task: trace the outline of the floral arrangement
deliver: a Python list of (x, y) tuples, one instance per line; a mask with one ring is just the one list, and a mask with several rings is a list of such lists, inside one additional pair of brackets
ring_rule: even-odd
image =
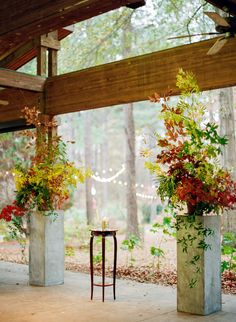
[[(218, 126), (214, 123), (206, 122), (206, 107), (200, 102), (199, 97), (200, 90), (192, 73), (180, 70), (177, 76), (177, 81), (176, 85), (180, 89), (181, 95), (176, 106), (171, 106), (169, 102), (170, 91), (162, 100), (156, 92), (149, 100), (161, 104), (161, 118), (164, 124), (165, 132), (163, 136), (156, 134), (156, 143), (159, 151), (154, 162), (146, 162), (145, 165), (156, 178), (157, 186), (157, 192), (163, 201), (168, 199), (168, 204), (175, 209), (182, 209), (187, 206), (188, 214), (193, 215), (200, 215), (207, 214), (211, 212), (218, 213), (224, 209), (231, 209), (236, 202), (236, 183), (231, 177), (230, 173), (219, 165), (219, 156), (221, 153), (221, 147), (227, 144), (227, 139), (219, 135), (217, 131)], [(149, 149), (142, 152), (145, 157), (150, 157), (152, 153)]]
[(62, 209), (63, 205), (68, 199), (71, 193), (71, 189), (76, 187), (78, 182), (83, 183), (86, 177), (90, 175), (90, 170), (82, 168), (77, 168), (73, 163), (68, 161), (66, 153), (66, 146), (61, 137), (57, 135), (55, 129), (58, 124), (54, 121), (42, 116), (36, 108), (31, 108), (25, 107), (23, 111), (27, 125), (33, 126), (37, 129), (34, 131), (24, 131), (22, 135), (27, 135), (30, 139), (30, 145), (36, 145), (36, 152), (29, 165), (17, 164), (13, 172), (16, 189), (16, 195), (14, 203), (3, 208), (0, 214), (0, 218), (9, 221), (13, 220), (17, 221), (20, 217), (28, 213), (33, 209), (37, 209), (40, 211), (49, 211), (48, 214), (52, 214), (57, 210)]

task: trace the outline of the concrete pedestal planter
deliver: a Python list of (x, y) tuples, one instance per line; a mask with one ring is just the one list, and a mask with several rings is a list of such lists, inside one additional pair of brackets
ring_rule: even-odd
[(47, 286), (63, 284), (64, 282), (64, 216), (62, 211), (57, 211), (58, 215), (56, 218), (53, 216), (45, 216), (43, 212), (35, 211), (31, 213), (30, 224), (30, 236), (29, 240), (30, 244), (29, 249), (29, 281), (30, 285)]
[[(182, 221), (177, 232), (177, 274), (178, 278), (177, 283), (177, 310), (181, 312), (185, 312), (202, 315), (207, 315), (221, 310), (221, 270), (220, 265), (221, 261), (220, 216), (197, 216), (193, 225), (188, 224), (188, 216), (177, 216)], [(214, 233), (212, 235), (205, 237), (201, 235), (199, 237), (194, 226), (211, 229)], [(190, 236), (196, 236), (192, 246), (187, 247), (187, 252), (183, 252), (183, 243), (179, 243), (178, 241), (188, 239)], [(210, 245), (211, 249), (204, 250), (198, 247), (199, 242), (204, 239), (205, 244)], [(195, 263), (191, 263), (194, 256), (200, 257)], [(190, 287), (191, 283), (193, 287)]]

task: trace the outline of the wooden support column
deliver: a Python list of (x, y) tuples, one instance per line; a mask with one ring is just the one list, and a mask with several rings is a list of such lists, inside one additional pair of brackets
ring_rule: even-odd
[(53, 49), (49, 49), (48, 52), (48, 75), (49, 77), (53, 76), (56, 76), (57, 74), (57, 50)]
[[(55, 76), (57, 73), (57, 52), (60, 48), (60, 43), (58, 39), (58, 31), (54, 31), (49, 33), (45, 35), (40, 36), (38, 40), (38, 44), (37, 63), (37, 74), (43, 76)], [(48, 52), (48, 64), (47, 61), (47, 50)]]
[[(64, 284), (64, 216), (63, 211), (55, 211), (59, 214), (56, 220), (50, 216), (45, 216), (44, 212), (40, 211), (35, 211), (31, 217), (30, 241), (29, 258), (29, 277), (31, 285), (35, 285), (46, 286)], [(37, 70), (39, 74), (54, 76), (57, 74), (57, 49), (40, 46), (38, 51), (37, 62)], [(49, 158), (52, 150), (51, 148), (54, 143), (53, 137), (57, 136), (57, 126), (52, 126), (45, 129), (45, 124), (53, 123), (53, 116), (42, 114), (42, 128), (38, 130), (38, 134), (41, 140), (45, 139), (48, 144), (48, 152)], [(39, 140), (36, 144), (36, 153), (42, 153)], [(41, 107), (41, 112), (44, 112), (45, 108), (44, 103)], [(47, 50), (49, 50), (48, 57), (48, 65), (47, 62)], [(55, 45), (57, 39), (54, 39), (53, 44)]]
[(37, 75), (43, 76), (47, 76), (47, 48), (45, 47), (40, 46), (38, 47), (37, 58)]
[[(55, 32), (50, 33), (50, 38), (51, 40), (49, 44), (50, 47), (48, 49), (48, 76), (56, 76), (57, 74), (57, 68), (58, 50), (60, 49), (60, 45), (58, 39), (58, 31), (53, 31)], [(59, 44), (59, 46), (56, 45)]]

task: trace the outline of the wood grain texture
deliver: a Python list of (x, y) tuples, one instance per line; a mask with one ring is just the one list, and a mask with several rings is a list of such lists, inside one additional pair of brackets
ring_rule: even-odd
[(44, 89), (45, 79), (44, 77), (30, 75), (6, 69), (1, 69), (0, 67), (0, 86), (13, 88), (24, 89), (31, 90), (29, 91), (43, 92)]
[(33, 92), (24, 90), (14, 89), (5, 89), (0, 91), (0, 100), (8, 101), (8, 105), (0, 105), (0, 121), (1, 123), (5, 122), (9, 122), (21, 119), (22, 115), (21, 110), (26, 106), (30, 107), (37, 106), (37, 108), (40, 104), (41, 97), (40, 93)]
[(1, 1), (0, 16), (0, 56), (4, 53), (21, 44), (23, 44), (31, 39), (36, 37), (58, 29), (58, 28), (70, 25), (93, 17), (112, 10), (119, 8), (128, 4), (132, 4), (138, 2), (137, 0), (52, 0), (26, 0), (8, 0), (6, 1)]
[[(202, 90), (207, 90), (236, 85), (236, 39), (231, 39), (217, 55), (207, 57), (206, 53), (215, 40), (202, 42), (141, 56), (80, 71), (48, 78), (45, 85), (46, 107), (45, 113), (53, 115), (66, 113), (138, 101), (147, 100), (149, 96), (156, 92), (163, 94), (169, 85), (173, 90), (173, 94), (178, 94), (178, 90), (175, 86), (176, 75), (179, 68), (183, 68), (192, 71), (196, 74), (199, 84)], [(28, 91), (16, 90), (5, 90), (0, 92), (0, 100), (8, 101), (9, 97), (11, 98), (8, 106), (0, 106), (0, 118), (2, 122), (14, 120), (19, 116), (19, 110), (26, 105), (31, 106), (39, 106), (40, 98), (42, 101), (42, 95)]]
[(213, 44), (215, 40), (210, 40), (191, 44), (128, 59), (121, 61), (58, 76), (47, 79), (45, 87), (46, 93), (46, 114), (60, 114), (102, 107), (145, 100), (155, 92), (162, 94), (165, 92), (168, 86), (173, 89), (173, 94), (178, 94), (178, 90), (175, 86), (177, 71), (181, 68), (191, 71), (196, 75), (200, 86), (202, 90), (207, 90), (236, 85), (236, 39), (231, 39), (218, 54), (211, 56), (206, 55), (207, 51)]
[[(24, 44), (20, 47), (18, 48), (14, 48), (11, 53), (6, 53), (0, 57), (0, 67), (15, 70), (21, 67), (37, 56), (37, 51), (36, 49), (38, 45), (38, 41), (37, 39), (33, 39)], [(69, 27), (64, 27), (59, 29), (58, 32), (58, 39), (61, 40), (68, 36), (69, 35), (73, 32), (73, 26), (67, 26)]]

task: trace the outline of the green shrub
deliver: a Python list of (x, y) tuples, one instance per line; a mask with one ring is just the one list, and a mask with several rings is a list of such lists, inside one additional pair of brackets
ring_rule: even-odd
[(225, 270), (234, 271), (236, 270), (236, 233), (232, 232), (226, 232), (228, 233), (224, 233), (221, 248), (221, 252), (226, 258), (221, 263), (221, 271), (224, 272)]
[(121, 249), (127, 251), (129, 255), (128, 257), (127, 255), (127, 264), (130, 264), (132, 266), (135, 261), (135, 259), (133, 255), (133, 252), (135, 248), (139, 248), (141, 247), (141, 243), (140, 239), (136, 236), (134, 235), (130, 235), (128, 239), (126, 239), (122, 242)]
[[(153, 224), (151, 229), (150, 231), (156, 234), (159, 232), (163, 233), (159, 236), (157, 236), (157, 247), (151, 245), (150, 252), (154, 259), (153, 264), (155, 267), (156, 265), (159, 270), (161, 262), (161, 258), (165, 258), (165, 253), (162, 247), (163, 242), (167, 240), (165, 239), (169, 236), (175, 237), (176, 233), (174, 227), (173, 221), (173, 217), (169, 217), (165, 216), (167, 217), (163, 217), (162, 223), (157, 223)], [(155, 263), (156, 258), (157, 259), (157, 263)]]

